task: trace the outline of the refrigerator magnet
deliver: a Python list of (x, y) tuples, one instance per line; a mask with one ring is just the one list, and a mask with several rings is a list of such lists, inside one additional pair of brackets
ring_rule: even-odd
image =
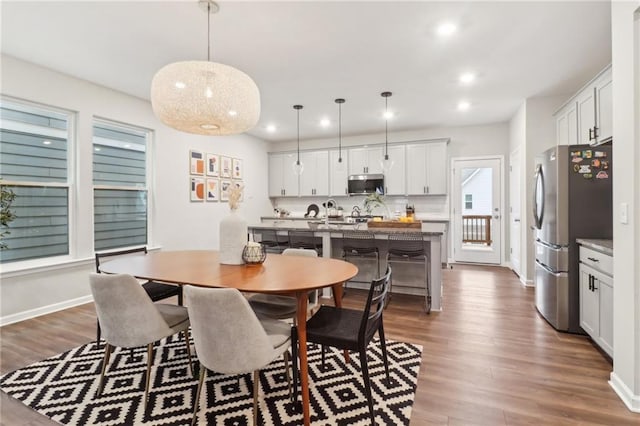
[(605, 171), (599, 171), (596, 176), (596, 179), (608, 179), (609, 177), (607, 172)]
[(592, 158), (592, 151), (590, 150), (584, 150), (582, 154), (583, 154), (582, 157), (585, 158)]
[(590, 173), (587, 173), (582, 175), (585, 179), (592, 179), (593, 177), (594, 176)]
[(582, 157), (573, 157), (571, 161), (574, 163), (579, 163), (583, 161)]
[(607, 152), (599, 151), (595, 151), (594, 156), (597, 158), (606, 158), (607, 156)]
[(584, 174), (589, 173), (591, 173), (591, 166), (587, 164), (588, 165), (581, 165), (580, 164), (578, 173)]
[(610, 162), (602, 160), (604, 161), (601, 161), (601, 166), (603, 170), (608, 170), (609, 168), (609, 163)]
[(596, 158), (592, 160), (591, 165), (596, 168), (602, 167), (601, 166), (601, 161), (597, 158)]
[(575, 163), (573, 169), (575, 173), (579, 172), (580, 168), (580, 165), (576, 164)]
[(582, 151), (571, 151), (570, 155), (573, 157), (581, 157)]

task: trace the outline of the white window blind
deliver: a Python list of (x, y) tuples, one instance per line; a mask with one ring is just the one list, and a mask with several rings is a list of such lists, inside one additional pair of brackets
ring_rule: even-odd
[(149, 137), (149, 131), (99, 120), (95, 120), (93, 128), (93, 173), (94, 195), (94, 247), (96, 251), (147, 244), (147, 200), (146, 167), (147, 144)]
[(63, 255), (69, 254), (69, 215), (68, 148), (70, 113), (2, 98), (0, 104), (0, 183), (13, 191), (16, 195), (11, 208), (16, 217), (5, 230), (10, 232), (2, 238), (7, 248), (0, 251), (0, 263)]

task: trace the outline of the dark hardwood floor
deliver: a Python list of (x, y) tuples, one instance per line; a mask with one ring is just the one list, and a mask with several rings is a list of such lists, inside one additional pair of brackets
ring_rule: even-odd
[[(454, 269), (444, 271), (444, 311), (426, 315), (423, 310), (423, 300), (419, 297), (394, 295), (384, 315), (386, 338), (417, 343), (423, 346), (423, 358), (411, 420), (411, 425), (589, 425), (640, 425), (640, 414), (630, 413), (606, 382), (612, 367), (586, 337), (555, 332), (535, 311), (533, 289), (523, 287), (511, 271), (504, 268), (455, 265)], [(95, 337), (95, 313), (92, 303), (79, 307), (0, 328), (0, 373), (5, 373), (88, 342)], [(0, 425), (48, 425), (55, 424), (1, 393)], [(364, 303), (365, 293), (350, 288), (344, 300), (344, 306), (357, 307)]]

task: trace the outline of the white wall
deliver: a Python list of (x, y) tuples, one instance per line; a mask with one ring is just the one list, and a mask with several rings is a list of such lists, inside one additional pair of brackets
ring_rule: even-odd
[[(640, 1), (612, 1), (612, 41), (613, 101), (613, 153), (616, 174), (613, 181), (614, 227), (614, 367), (610, 383), (628, 407), (640, 413), (640, 261), (640, 174), (640, 81)], [(623, 224), (619, 219), (622, 202), (628, 205), (629, 223)]]
[(209, 137), (186, 134), (166, 127), (157, 120), (148, 101), (137, 98), (6, 56), (2, 56), (2, 94), (74, 111), (76, 115), (77, 156), (73, 162), (77, 167), (72, 196), (77, 199), (71, 214), (77, 219), (72, 222), (71, 237), (72, 253), (52, 266), (50, 260), (38, 261), (30, 271), (14, 270), (20, 265), (12, 264), (3, 265), (0, 286), (0, 324), (19, 320), (28, 316), (66, 307), (90, 299), (86, 274), (93, 270), (92, 185), (91, 157), (92, 121), (94, 116), (155, 130), (152, 156), (154, 194), (150, 198), (150, 246), (160, 246), (165, 249), (218, 248), (218, 220), (229, 212), (227, 203), (190, 203), (189, 198), (189, 149), (195, 149), (244, 159), (245, 177), (245, 200), (240, 211), (250, 221), (257, 221), (260, 216), (269, 213), (271, 209), (267, 194), (267, 143), (247, 135), (227, 137)]

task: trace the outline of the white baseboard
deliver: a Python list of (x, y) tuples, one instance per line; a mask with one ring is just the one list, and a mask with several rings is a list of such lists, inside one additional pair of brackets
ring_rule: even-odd
[(520, 276), (520, 280), (522, 284), (526, 287), (535, 287), (535, 284), (533, 280), (528, 280), (526, 279), (522, 276)]
[(0, 326), (3, 326), (51, 313), (94, 301), (91, 295), (81, 297), (37, 308), (2, 317), (0, 317)]
[(634, 395), (630, 388), (617, 376), (615, 372), (612, 372), (610, 376), (609, 384), (624, 403), (630, 411), (640, 413), (640, 394), (636, 394)]

